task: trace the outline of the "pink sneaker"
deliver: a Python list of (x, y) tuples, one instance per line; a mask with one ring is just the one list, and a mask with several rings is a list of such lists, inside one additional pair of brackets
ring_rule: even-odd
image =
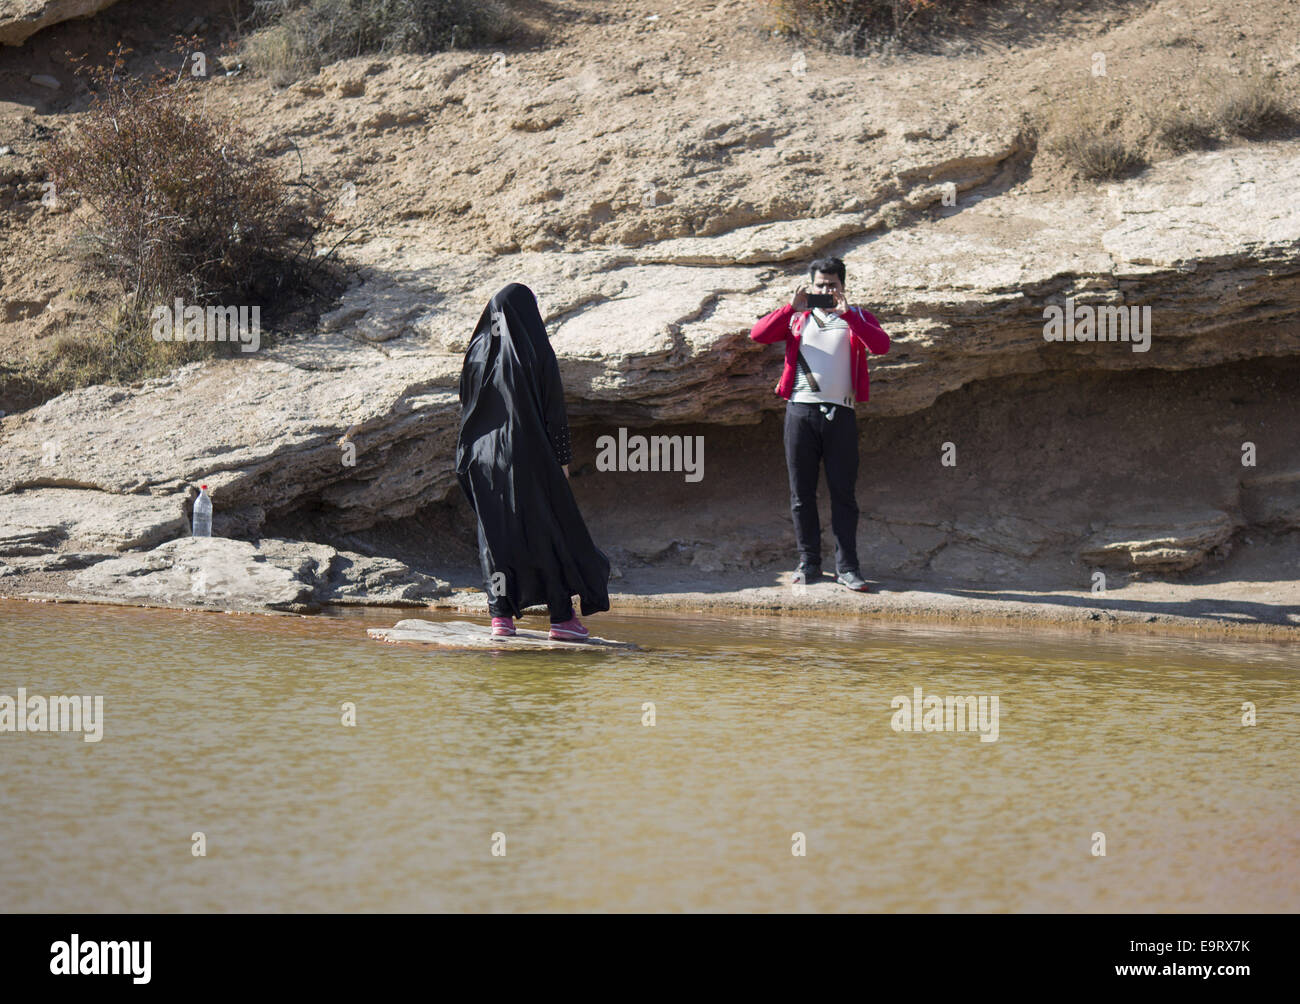
[(572, 618), (564, 622), (551, 624), (549, 636), (551, 640), (584, 641), (589, 637), (589, 632), (575, 614)]
[(493, 636), (516, 636), (516, 630), (513, 623), (513, 619), (509, 617), (492, 617), (492, 628), (491, 632)]

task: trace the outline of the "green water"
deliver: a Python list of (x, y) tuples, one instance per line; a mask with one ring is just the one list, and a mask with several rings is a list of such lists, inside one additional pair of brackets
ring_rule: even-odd
[[(897, 628), (856, 619), (591, 617), (593, 633), (637, 642), (651, 651), (633, 654), (438, 653), (368, 640), (365, 627), (390, 625), (412, 611), (371, 611), (339, 617), (279, 618), (0, 602), (0, 694), (103, 695), (103, 740), (88, 744), (78, 733), (0, 733), (0, 893), (5, 911), (539, 911), (557, 910), (754, 911), (1268, 911), (1300, 909), (1297, 648), (1291, 646), (1075, 634)], [(894, 732), (892, 698), (924, 694), (998, 696), (998, 740), (981, 743), (978, 732)], [(342, 703), (355, 702), (357, 727), (341, 725)], [(1240, 724), (1244, 701), (1257, 705), (1258, 725)], [(205, 834), (207, 856), (192, 854), (193, 833)], [(1094, 832), (1105, 833), (1106, 856), (1093, 856)], [(792, 855), (794, 833), (803, 833), (807, 854)], [(504, 834), (505, 856), (493, 856), (493, 833)], [(655, 725), (643, 725), (644, 703), (654, 702)]]

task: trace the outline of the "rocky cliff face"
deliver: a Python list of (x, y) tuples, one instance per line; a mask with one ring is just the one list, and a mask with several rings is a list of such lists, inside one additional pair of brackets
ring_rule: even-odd
[[(1165, 160), (1129, 181), (1062, 188), (1034, 183), (1034, 135), (1010, 112), (980, 116), (978, 129), (887, 118), (852, 101), (862, 67), (836, 64), (816, 82), (755, 72), (755, 107), (719, 120), (677, 105), (617, 142), (600, 138), (635, 119), (644, 76), (652, 92), (671, 85), (636, 65), (619, 91), (578, 85), (609, 67), (598, 57), (575, 78), (530, 88), (527, 59), (505, 83), (469, 56), (340, 66), (274, 97), (321, 138), (426, 128), (442, 113), (469, 116), (445, 160), (424, 168), (452, 178), (473, 168), (494, 221), (464, 231), (445, 224), (447, 190), (412, 180), (428, 147), (405, 141), (388, 189), (357, 187), (370, 198), (411, 196), (385, 228), (366, 225), (347, 250), (358, 277), (320, 329), (244, 358), (189, 367), (135, 387), (86, 387), (4, 420), (0, 436), (0, 561), (101, 555), (154, 546), (180, 533), (194, 484), (213, 486), (217, 534), (248, 539), (288, 531), (313, 540), (375, 540), (433, 506), (450, 533), (467, 533), (453, 473), (460, 357), (484, 302), (509, 280), (537, 291), (564, 374), (575, 438), (575, 489), (599, 539), (626, 572), (646, 564), (678, 565), (686, 576), (792, 560), (776, 383), (781, 353), (747, 340), (753, 320), (782, 303), (810, 256), (831, 251), (848, 263), (850, 299), (873, 311), (894, 340), (890, 354), (873, 360), (871, 404), (860, 408), (864, 565), (883, 577), (1085, 588), (1095, 569), (1116, 576), (1206, 572), (1262, 543), (1291, 547), (1299, 530), (1300, 214), (1291, 189), (1300, 172), (1300, 140), (1243, 145)], [(630, 433), (703, 436), (705, 477), (597, 470), (595, 441), (622, 428)], [(607, 162), (612, 142), (633, 160), (669, 144), (643, 191), (624, 172), (608, 193), (575, 191), (585, 162), (535, 138), (565, 128)], [(1135, 325), (1126, 341), (1052, 340), (1054, 309), (1082, 335), (1085, 316), (1117, 307)], [(466, 558), (465, 546), (431, 539), (402, 554), (418, 566)], [(822, 127), (830, 135), (826, 183), (799, 157)], [(962, 73), (940, 80), (926, 122), (962, 92)], [(491, 121), (518, 137), (527, 161), (486, 135)], [(748, 208), (720, 211), (717, 193), (729, 190)], [(861, 187), (843, 199), (842, 175), (855, 175)], [(693, 71), (722, 87), (725, 71)]]
[(0, 44), (14, 46), (19, 45), (41, 29), (75, 18), (87, 17), (112, 5), (118, 0), (7, 0), (0, 7)]

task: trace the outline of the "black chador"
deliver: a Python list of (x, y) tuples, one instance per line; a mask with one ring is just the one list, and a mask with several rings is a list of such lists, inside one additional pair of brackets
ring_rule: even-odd
[(582, 615), (608, 610), (609, 562), (590, 537), (562, 467), (571, 459), (566, 411), (558, 365), (531, 289), (514, 282), (494, 295), (479, 319), (465, 357), (460, 386), (462, 413), (456, 455), (458, 480), (477, 517), (480, 557), (492, 615), (518, 617), (529, 605), (547, 604), (553, 621), (562, 620), (574, 594), (580, 597)]

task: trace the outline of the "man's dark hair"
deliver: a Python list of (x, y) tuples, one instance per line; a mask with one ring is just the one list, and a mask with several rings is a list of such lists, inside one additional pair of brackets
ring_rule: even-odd
[(809, 267), (809, 279), (815, 279), (816, 273), (821, 272), (828, 274), (837, 274), (842, 285), (846, 280), (846, 270), (844, 262), (839, 257), (825, 257), (813, 261)]

